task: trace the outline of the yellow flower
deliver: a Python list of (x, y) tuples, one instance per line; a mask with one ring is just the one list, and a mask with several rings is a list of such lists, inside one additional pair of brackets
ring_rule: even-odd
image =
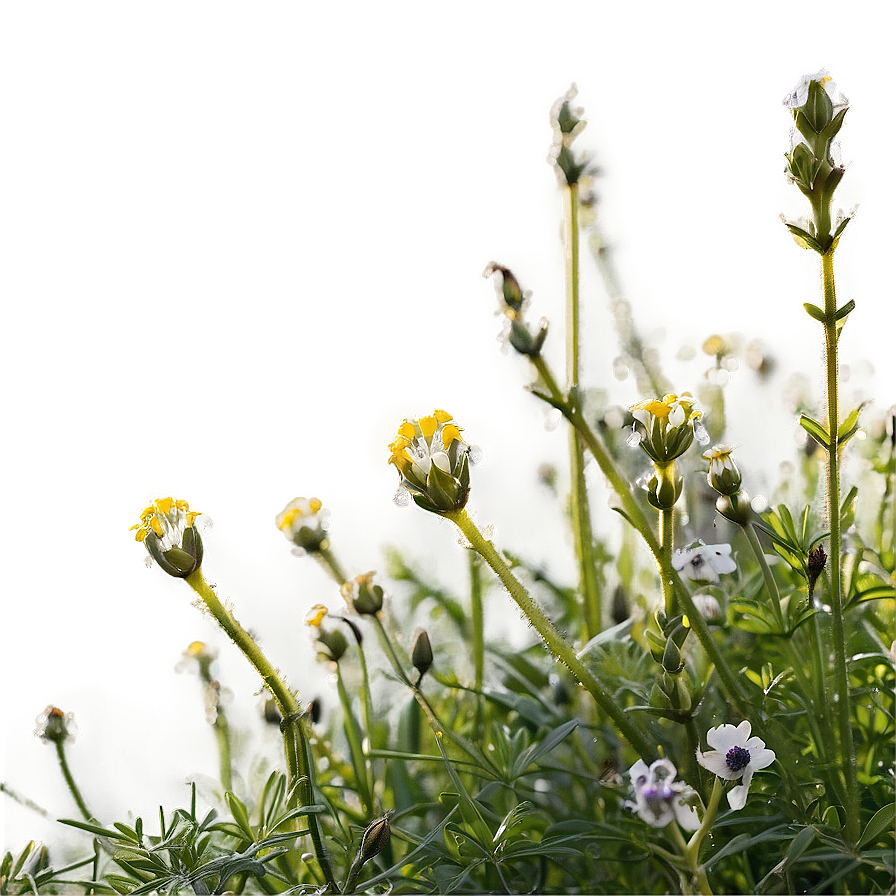
[(647, 399), (629, 407), (635, 422), (626, 443), (633, 447), (641, 446), (655, 463), (666, 464), (683, 454), (695, 438), (703, 445), (710, 440), (702, 423), (703, 411), (698, 408), (691, 393), (685, 392), (680, 395), (672, 393), (666, 395), (661, 399)]
[(131, 531), (136, 530), (135, 540), (143, 543), (150, 555), (166, 573), (176, 577), (187, 577), (201, 566), (203, 551), (202, 540), (193, 523), (202, 513), (190, 510), (187, 501), (167, 497), (156, 499), (140, 513), (141, 522), (132, 526)]
[(312, 553), (328, 547), (327, 530), (327, 512), (318, 498), (297, 497), (291, 501), (275, 519), (275, 523), (287, 539), (295, 544), (294, 553), (301, 554), (305, 552)]

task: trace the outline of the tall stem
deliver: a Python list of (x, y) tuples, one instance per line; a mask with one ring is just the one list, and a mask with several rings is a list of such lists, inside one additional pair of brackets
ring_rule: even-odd
[(836, 317), (836, 297), (833, 262), (833, 249), (822, 255), (822, 274), (824, 301), (825, 360), (827, 384), (827, 409), (829, 440), (827, 464), (827, 510), (830, 533), (829, 556), (831, 612), (834, 655), (834, 681), (840, 742), (840, 763), (846, 786), (848, 805), (846, 809), (848, 838), (855, 842), (859, 835), (859, 803), (855, 753), (852, 732), (841, 579), (841, 539), (839, 465), (838, 348), (838, 331)]
[[(304, 808), (314, 803), (311, 769), (299, 702), (253, 639), (224, 606), (206, 581), (200, 568), (185, 578), (187, 582), (199, 596), (214, 618), (254, 667), (274, 697), (284, 721), (281, 724), (292, 792), (291, 800)], [(317, 816), (312, 813), (306, 817), (316, 857), (326, 879), (331, 892), (339, 892), (329, 861), (329, 857), (323, 842)]]
[[(660, 550), (662, 554), (660, 565), (670, 566), (673, 552), (674, 512), (673, 508), (665, 508), (660, 511)], [(670, 619), (677, 615), (677, 604), (675, 590), (673, 582), (663, 575), (662, 584), (666, 617)]]
[(64, 749), (64, 742), (62, 738), (55, 741), (56, 752), (61, 771), (71, 794), (78, 808), (87, 823), (92, 821), (94, 817), (89, 810), (83, 797), (75, 782), (67, 761)]
[(457, 526), (473, 547), (491, 567), (529, 621), (539, 634), (552, 654), (569, 668), (572, 673), (591, 694), (599, 706), (613, 721), (617, 729), (645, 761), (654, 757), (657, 752), (642, 732), (633, 725), (630, 719), (589, 669), (578, 658), (572, 646), (559, 632), (544, 612), (529, 595), (510, 569), (492, 543), (485, 538), (464, 509), (445, 514)]
[[(585, 473), (585, 456), (583, 443), (575, 428), (570, 428), (569, 435), (571, 486), (571, 513), (576, 553), (579, 569), (580, 589), (584, 606), (585, 631), (588, 638), (595, 637), (602, 629), (602, 605), (595, 560), (593, 536)], [(566, 293), (566, 367), (568, 392), (571, 403), (578, 404), (580, 375), (579, 226), (578, 219), (578, 184), (570, 184), (563, 189), (565, 221), (564, 246)]]
[(469, 565), (471, 608), (471, 620), (473, 635), (474, 687), (476, 694), (476, 728), (477, 740), (483, 736), (483, 698), (482, 691), (484, 675), (484, 615), (482, 593), (482, 583), (478, 556), (475, 552), (469, 551)]

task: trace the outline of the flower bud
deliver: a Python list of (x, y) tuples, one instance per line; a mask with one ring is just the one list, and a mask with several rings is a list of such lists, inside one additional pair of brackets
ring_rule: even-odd
[(821, 545), (809, 552), (807, 562), (808, 584), (808, 595), (811, 600), (818, 579), (821, 575), (826, 565), (827, 559), (826, 553)]
[(411, 661), (413, 666), (420, 674), (421, 678), (429, 669), (433, 662), (433, 653), (428, 633), (421, 628), (416, 631), (412, 644), (411, 651)]
[(662, 465), (657, 465), (653, 474), (647, 482), (647, 498), (650, 505), (660, 510), (671, 509), (679, 499), (683, 490), (683, 477), (678, 477), (674, 462)]
[(346, 601), (359, 615), (375, 615), (382, 609), (384, 597), (384, 591), (382, 587), (373, 583), (375, 572), (371, 571), (346, 582), (341, 586), (341, 594)]
[(703, 453), (702, 457), (710, 462), (707, 478), (708, 484), (721, 495), (730, 496), (737, 494), (741, 490), (742, 476), (732, 456), (734, 448), (726, 445), (722, 446), (714, 446), (709, 450)]
[(60, 744), (75, 737), (79, 730), (78, 726), (74, 719), (73, 713), (66, 713), (62, 710), (52, 705), (48, 705), (44, 711), (36, 718), (37, 726), (33, 734), (38, 737), (45, 743), (51, 742)]
[(627, 443), (632, 447), (641, 447), (655, 464), (666, 464), (680, 456), (689, 448), (695, 438), (702, 444), (709, 440), (701, 421), (704, 412), (696, 406), (692, 395), (686, 392), (679, 395), (669, 393), (661, 399), (651, 399), (639, 402), (629, 408), (635, 421)]
[(361, 844), (357, 860), (359, 864), (363, 864), (376, 856), (388, 847), (391, 837), (391, 819), (394, 813), (390, 810), (382, 817), (372, 822), (365, 831)]
[(716, 502), (716, 509), (721, 515), (730, 521), (742, 526), (746, 525), (752, 518), (753, 514), (749, 495), (742, 490), (732, 496), (720, 495)]
[(296, 553), (314, 553), (328, 547), (327, 526), (327, 513), (323, 508), (322, 502), (317, 498), (309, 498), (297, 497), (291, 501), (275, 519), (275, 523), (287, 539), (295, 545)]
[(132, 526), (131, 530), (137, 530), (135, 539), (143, 543), (150, 555), (166, 573), (172, 576), (185, 578), (200, 568), (203, 555), (202, 540), (193, 522), (201, 513), (190, 511), (187, 501), (166, 497), (155, 500), (141, 512), (141, 522)]
[(328, 613), (327, 607), (321, 604), (315, 604), (307, 613), (305, 617), (305, 624), (312, 628), (318, 630), (313, 634), (321, 657), (338, 663), (348, 648), (348, 642), (346, 637), (340, 629), (328, 629), (323, 626), (323, 622)]

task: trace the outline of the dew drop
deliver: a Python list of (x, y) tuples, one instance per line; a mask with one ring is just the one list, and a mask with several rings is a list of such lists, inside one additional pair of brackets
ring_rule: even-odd
[(562, 414), (558, 409), (554, 408), (547, 413), (544, 420), (544, 429), (549, 432), (556, 431), (559, 426), (562, 419)]
[(485, 463), (486, 459), (486, 452), (481, 446), (475, 445), (470, 445), (468, 453), (468, 459), (470, 464), (475, 465), (480, 465)]
[(407, 507), (410, 503), (411, 500), (410, 495), (406, 489), (399, 487), (393, 497), (393, 502), (396, 506), (403, 507)]

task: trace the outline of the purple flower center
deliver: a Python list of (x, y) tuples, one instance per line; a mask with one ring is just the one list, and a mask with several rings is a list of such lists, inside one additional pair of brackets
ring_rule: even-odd
[(726, 763), (733, 772), (737, 772), (742, 770), (749, 764), (751, 759), (750, 752), (742, 746), (734, 746), (726, 753)]

